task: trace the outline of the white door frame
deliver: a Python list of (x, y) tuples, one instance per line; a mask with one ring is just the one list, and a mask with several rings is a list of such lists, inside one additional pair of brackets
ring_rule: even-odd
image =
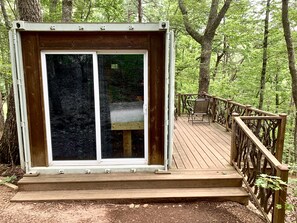
[[(96, 73), (98, 69), (97, 63), (96, 52), (92, 51), (77, 51), (57, 50), (53, 50), (47, 51), (41, 51), (42, 75), (43, 85), (44, 107), (45, 114), (46, 130), (47, 147), (48, 157), (48, 165), (51, 166), (84, 165), (99, 165), (99, 157), (98, 159), (99, 149), (100, 149), (96, 141), (96, 160), (60, 160), (62, 161), (53, 160), (52, 144), (51, 137), (50, 113), (49, 110), (49, 102), (48, 87), (47, 72), (46, 55), (51, 54), (71, 55), (76, 54), (93, 55), (93, 80), (94, 84), (95, 116), (95, 120), (97, 117), (97, 113), (101, 111), (97, 110), (99, 105), (96, 105), (98, 96), (99, 91), (96, 93), (96, 84), (98, 84), (98, 77)], [(96, 135), (99, 133), (97, 133), (98, 125), (100, 126), (100, 119), (95, 121)], [(97, 136), (96, 139), (97, 141)]]
[[(47, 148), (48, 156), (48, 162), (49, 166), (90, 166), (123, 165), (131, 166), (136, 165), (148, 165), (148, 50), (113, 50), (91, 51), (78, 51), (56, 50), (46, 50), (41, 52), (42, 75), (43, 87), (43, 94), (45, 115), (46, 129)], [(48, 87), (46, 59), (46, 54), (63, 54), (67, 55), (74, 54), (86, 54), (93, 55), (93, 80), (94, 84), (95, 116), (96, 140), (96, 160), (69, 160), (59, 161), (53, 160), (50, 119)], [(101, 154), (101, 139), (100, 116), (99, 86), (98, 65), (97, 54), (143, 54), (144, 58), (144, 71), (143, 75), (144, 85), (144, 104), (143, 108), (144, 116), (144, 158), (124, 158), (102, 159)]]
[[(97, 50), (97, 55), (121, 55), (142, 54), (143, 56), (143, 77), (144, 85), (143, 83), (144, 89), (144, 102), (143, 106), (144, 120), (144, 158), (119, 158), (103, 159), (101, 155), (101, 150), (99, 151), (100, 163), (102, 165), (139, 165), (143, 164), (147, 165), (148, 163), (148, 51), (146, 50), (99, 50), (98, 52)], [(98, 88), (99, 90), (99, 86), (98, 84)]]

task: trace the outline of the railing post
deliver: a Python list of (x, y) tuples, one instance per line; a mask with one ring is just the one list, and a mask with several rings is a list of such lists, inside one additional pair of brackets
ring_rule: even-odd
[(185, 107), (186, 105), (187, 95), (185, 94), (181, 94), (181, 98), (180, 96), (181, 102), (181, 107), (182, 105), (181, 110), (181, 114), (184, 114)]
[(275, 157), (281, 162), (282, 162), (282, 158), (284, 145), (285, 133), (286, 124), (287, 114), (283, 113), (278, 115), (282, 118), (281, 119), (280, 123), (278, 127), (278, 132), (276, 146)]
[[(273, 210), (272, 223), (284, 223), (285, 221), (285, 213), (286, 207), (285, 209), (287, 193), (287, 188), (285, 185), (281, 190), (275, 191), (274, 200), (274, 206)], [(277, 176), (280, 177), (281, 180), (287, 183), (288, 181), (288, 169), (287, 165), (281, 165), (277, 167)]]
[(229, 121), (232, 117), (230, 105), (231, 100), (232, 101), (231, 99), (227, 99), (227, 111), (225, 119), (226, 117), (226, 131), (228, 132), (230, 131), (229, 122)]
[(216, 97), (214, 96), (212, 96), (213, 103), (212, 104), (212, 109), (211, 107), (212, 111), (212, 122), (215, 122), (216, 112), (216, 105), (217, 101), (216, 103)]
[(252, 106), (250, 105), (246, 105), (245, 110), (245, 114), (243, 115), (247, 116), (250, 116)]
[(181, 116), (181, 95), (182, 94), (178, 93), (178, 97), (177, 108), (178, 116)]
[(237, 113), (233, 113), (232, 116), (232, 128), (231, 139), (231, 143), (230, 160), (230, 164), (233, 165), (233, 160), (234, 162), (236, 158), (238, 154), (237, 155), (236, 140), (236, 124), (235, 117), (239, 117), (239, 114)]

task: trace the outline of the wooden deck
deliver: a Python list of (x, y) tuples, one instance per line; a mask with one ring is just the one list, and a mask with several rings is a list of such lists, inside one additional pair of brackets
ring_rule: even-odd
[(231, 167), (229, 163), (231, 143), (231, 134), (225, 131), (225, 129), (217, 124), (213, 123), (209, 125), (207, 122), (203, 123), (194, 123), (193, 125), (187, 121), (187, 117), (180, 117), (175, 121), (174, 132), (174, 137), (172, 169), (223, 169)]
[(249, 196), (242, 187), (242, 178), (233, 167), (229, 165), (229, 159), (231, 136), (221, 127), (216, 124), (198, 123), (193, 125), (187, 121), (186, 117), (181, 117), (175, 122), (174, 137), (173, 166), (169, 174), (155, 174), (150, 172), (97, 174), (73, 174), (51, 175), (40, 175), (36, 177), (25, 177), (18, 183), (19, 191), (11, 200), (16, 202), (29, 201), (35, 202), (40, 201), (83, 200), (93, 200), (115, 202), (137, 202), (162, 201), (171, 202), (202, 199), (229, 200), (238, 202), (243, 204), (247, 204)]

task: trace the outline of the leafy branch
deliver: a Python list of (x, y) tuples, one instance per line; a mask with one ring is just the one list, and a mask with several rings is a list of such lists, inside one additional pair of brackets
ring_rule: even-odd
[[(285, 182), (280, 179), (280, 177), (268, 175), (266, 174), (260, 174), (260, 175), (257, 179), (255, 185), (261, 188), (270, 189), (274, 191), (284, 190), (286, 188), (291, 189), (293, 193), (293, 196), (297, 196), (297, 188), (292, 186)], [(296, 212), (297, 210), (293, 203), (293, 201), (291, 197), (287, 196), (287, 199), (290, 201), (285, 203), (285, 210), (286, 210), (295, 214), (294, 219), (295, 219), (294, 223), (297, 219), (297, 214)], [(276, 207), (277, 209), (281, 209), (282, 207), (282, 205), (281, 204), (277, 204)]]

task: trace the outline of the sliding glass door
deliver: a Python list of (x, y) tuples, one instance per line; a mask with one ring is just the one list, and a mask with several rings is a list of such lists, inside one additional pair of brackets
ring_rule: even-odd
[(138, 53), (128, 54), (124, 52), (109, 52), (107, 51), (98, 53), (100, 108), (101, 134), (101, 155), (102, 159), (140, 158), (145, 158), (145, 129), (146, 103), (145, 98), (146, 86), (144, 85), (145, 79), (145, 53)]
[(68, 165), (147, 164), (147, 91), (147, 56), (145, 51), (113, 51), (91, 52), (42, 52), (42, 63), (46, 124), (49, 161), (49, 165)]

